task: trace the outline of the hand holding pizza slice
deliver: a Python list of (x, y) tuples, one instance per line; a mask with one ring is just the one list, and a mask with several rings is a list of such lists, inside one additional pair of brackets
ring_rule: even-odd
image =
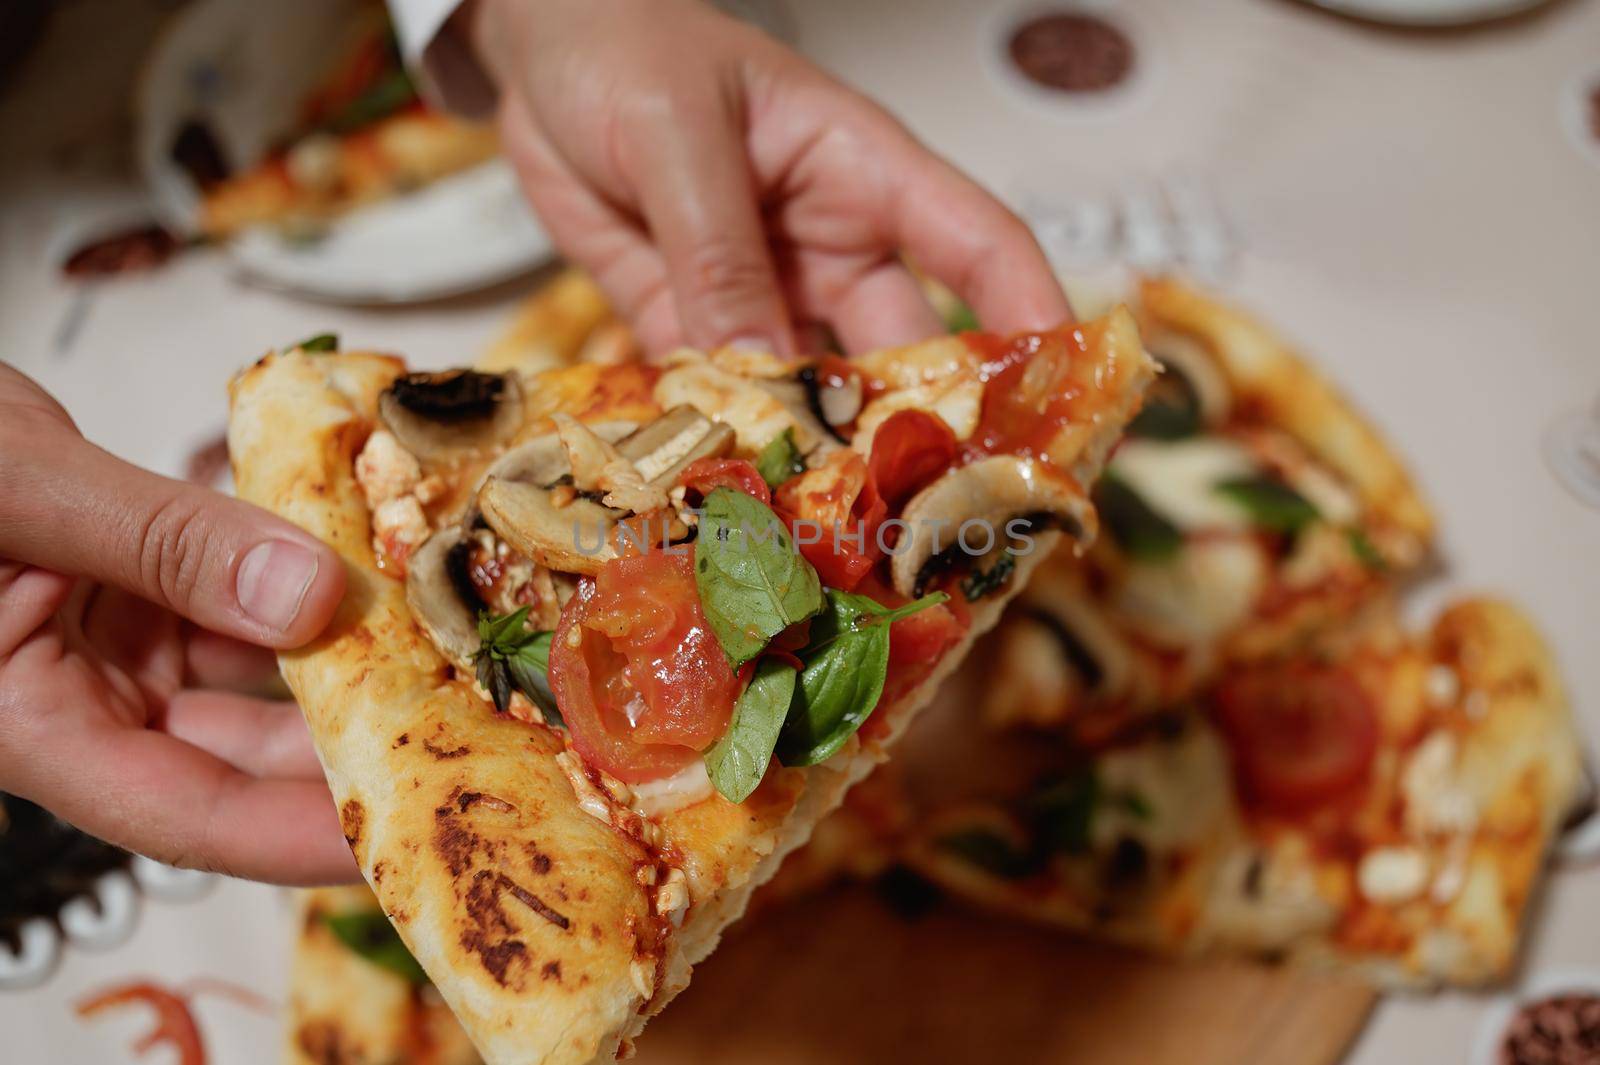
[[(308, 718), (352, 847), (383, 908), (490, 1062), (609, 1061), (679, 989), (757, 887), (873, 764), (1064, 531), (1086, 540), (1095, 530), (1087, 489), (1154, 370), (1122, 310), (1093, 323), (1004, 339), (970, 333), (864, 357), (797, 364), (738, 350), (677, 353), (664, 367), (578, 365), (535, 374), (410, 374), (391, 356), (297, 350), (268, 356), (234, 380), (229, 442), (240, 492), (320, 535), (345, 558), (352, 591), (325, 635), (281, 664)], [(981, 573), (986, 595), (948, 594)]]

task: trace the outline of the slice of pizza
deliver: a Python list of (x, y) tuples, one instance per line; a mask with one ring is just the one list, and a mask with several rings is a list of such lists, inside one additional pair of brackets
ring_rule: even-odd
[(1370, 425), (1331, 385), (1262, 324), (1172, 280), (1144, 282), (1138, 303), (1145, 344), (1164, 369), (1093, 492), (1104, 532), (1085, 559), (1064, 552), (1043, 566), (989, 644), (994, 679), (983, 698), (985, 718), (994, 724), (1052, 728), (1067, 722), (1090, 742), (1112, 734), (1132, 717), (1180, 702), (1232, 664), (1279, 655), (1332, 626), (1346, 624), (1415, 569), (1429, 552), (1433, 521), (1402, 464)]
[[(347, 562), (349, 591), (336, 619), (318, 642), (280, 658), (284, 674), (305, 711), (358, 863), (395, 926), (490, 1063), (609, 1061), (682, 987), (757, 886), (871, 767), (1064, 532), (1086, 540), (1096, 527), (1087, 489), (1154, 371), (1126, 310), (1080, 326), (1004, 339), (972, 333), (862, 357), (794, 363), (741, 351), (679, 352), (663, 366), (578, 364), (537, 374), (407, 373), (398, 358), (358, 353), (273, 352), (233, 380), (229, 440), (239, 492), (325, 538)], [(993, 592), (971, 602), (958, 588), (980, 568)]]
[(640, 350), (628, 326), (614, 316), (604, 293), (584, 271), (571, 267), (562, 268), (519, 303), (509, 323), (474, 362), (474, 368), (488, 372), (518, 371), (525, 374), (574, 363), (615, 365), (639, 359)]
[[(406, 192), (489, 160), (498, 153), (498, 138), (490, 124), (468, 122), (434, 110), (421, 100), (404, 67), (389, 24), (362, 11), (352, 28), (352, 43), (304, 102), (292, 133), (262, 161), (239, 173), (218, 177), (210, 172), (221, 167), (221, 153), (207, 134), (189, 128), (183, 136), (203, 139), (208, 166), (191, 168), (202, 189), (198, 223), (202, 236), (223, 239), (251, 226), (272, 224), (298, 236), (313, 237), (332, 219), (356, 207)], [(181, 158), (185, 153), (181, 141), (173, 150)]]
[(423, 970), (408, 951), (366, 886), (308, 890), (299, 895), (286, 1018), (284, 1065), (479, 1065), (481, 1059)]
[(1391, 616), (1371, 619), (1289, 659), (1235, 667), (1188, 712), (1150, 715), (1109, 749), (1062, 751), (1053, 765), (1028, 764), (1029, 785), (950, 806), (920, 822), (907, 859), (935, 883), (990, 908), (1172, 954), (1247, 953), (1355, 972), (1386, 987), (1488, 983), (1507, 977), (1547, 852), (1581, 785), (1581, 759), (1567, 702), (1549, 651), (1528, 619), (1505, 602), (1470, 598), (1447, 608), (1425, 634), (1407, 635)]

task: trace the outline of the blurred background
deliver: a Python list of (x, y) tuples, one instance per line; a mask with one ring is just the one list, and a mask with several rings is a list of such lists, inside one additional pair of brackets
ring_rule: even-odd
[[(1594, 310), (1600, 273), (1600, 3), (1514, 0), (1043, 0), (748, 0), (731, 6), (875, 98), (1026, 216), (1076, 294), (1112, 297), (1138, 272), (1186, 274), (1251, 307), (1302, 343), (1408, 459), (1440, 517), (1446, 567), (1411, 606), (1426, 617), (1457, 580), (1518, 596), (1554, 641), (1586, 736), (1600, 734), (1600, 344)], [(381, 40), (361, 4), (211, 0), (10, 0), (0, 7), (0, 355), (51, 389), (94, 442), (162, 473), (225, 484), (225, 382), (264, 350), (330, 331), (352, 346), (400, 351), (424, 368), (468, 362), (490, 345), (550, 269), (550, 247), (494, 153), (463, 131), (452, 165), (406, 178), (358, 210), (249, 228), (206, 194), (275, 148), (314, 170), (318, 131), (412, 105), (403, 83), (370, 75), (309, 117), (303, 102), (339, 55)], [(1261, 1048), (1293, 1045), (1301, 1023), (1332, 1024), (1331, 1053), (1357, 1065), (1412, 1061), (1490, 1061), (1517, 999), (1556, 987), (1600, 995), (1600, 894), (1585, 844), (1573, 846), (1547, 888), (1517, 982), (1496, 992), (1391, 998), (1333, 1022), (1311, 1022), (1284, 1004), (1316, 998), (1309, 979), (1240, 966), (1223, 979), (937, 905), (912, 920), (873, 889), (850, 887), (787, 905), (737, 932), (641, 1045), (645, 1061), (1180, 1060), (1206, 1026), (1262, 1024)], [(114, 930), (86, 917), (81, 941), (28, 947), (47, 962), (24, 964), (16, 926), (0, 949), (1, 1058), (21, 1064), (130, 1060), (131, 1024), (80, 1025), (70, 1006), (89, 989), (132, 975), (230, 980), (268, 1001), (204, 1000), (198, 1012), (217, 1063), (275, 1061), (293, 910), (279, 890), (135, 867)], [(0, 847), (0, 897), (20, 898), (45, 867), (44, 851)], [(753, 991), (741, 975), (762, 964), (813, 975)], [(60, 899), (117, 863), (79, 853)]]

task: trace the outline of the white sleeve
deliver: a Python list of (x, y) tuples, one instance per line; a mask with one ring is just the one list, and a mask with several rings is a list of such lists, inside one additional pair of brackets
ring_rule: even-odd
[(451, 18), (464, 0), (387, 0), (403, 60), (418, 77), (419, 88), (430, 101), (468, 118), (487, 118), (492, 114), (497, 97), (496, 89), (477, 60), (464, 36), (451, 25)]

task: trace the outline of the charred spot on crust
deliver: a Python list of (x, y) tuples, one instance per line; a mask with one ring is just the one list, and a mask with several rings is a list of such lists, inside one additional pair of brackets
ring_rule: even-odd
[(526, 848), (533, 871), (540, 875), (547, 875), (553, 867), (553, 861), (548, 855), (538, 850), (531, 842)]
[(406, 374), (396, 379), (391, 387), (395, 400), (408, 411), (436, 421), (463, 421), (491, 415), (505, 388), (505, 378), (466, 369), (443, 374), (427, 373)]
[(485, 848), (482, 839), (474, 833), (450, 819), (450, 807), (441, 807), (435, 812), (439, 819), (438, 829), (435, 836), (435, 847), (445, 862), (452, 876), (460, 876), (471, 866), (474, 855)]
[(460, 943), (463, 948), (478, 955), (485, 970), (503, 987), (510, 987), (510, 970), (515, 963), (527, 960), (527, 946), (519, 940), (505, 940), (491, 941), (475, 931), (468, 931), (461, 936)]
[(541, 970), (542, 979), (559, 981), (561, 977), (561, 965), (559, 960), (555, 960), (546, 963)]
[(465, 744), (452, 749), (444, 749), (437, 746), (430, 741), (425, 739), (423, 743), (424, 749), (437, 760), (450, 760), (461, 757), (471, 753), (471, 747)]
[[(570, 929), (570, 919), (552, 908), (539, 897), (518, 884), (505, 874), (488, 870), (483, 870), (475, 874), (471, 896), (476, 897), (481, 886), (486, 884), (492, 892), (505, 891), (543, 918), (565, 931)], [(505, 922), (504, 914), (496, 900), (493, 908), (501, 922)], [(505, 930), (511, 930), (508, 923)]]
[(341, 806), (340, 813), (341, 826), (345, 838), (348, 844), (353, 850), (359, 845), (365, 818), (364, 808), (358, 800), (350, 799)]
[(406, 746), (411, 741), (408, 733), (402, 732), (395, 740), (391, 746), (396, 749)]

